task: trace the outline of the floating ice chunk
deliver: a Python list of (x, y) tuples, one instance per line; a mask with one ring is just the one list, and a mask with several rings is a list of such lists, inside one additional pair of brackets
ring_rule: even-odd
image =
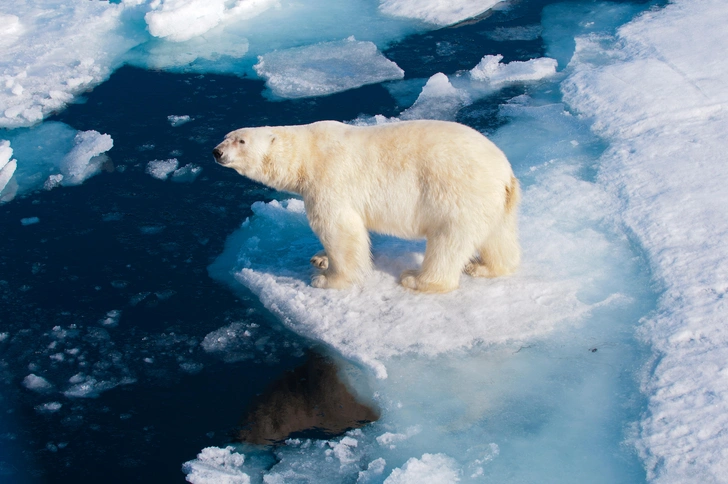
[(73, 385), (63, 392), (64, 396), (71, 398), (97, 398), (103, 392), (114, 388), (120, 385), (132, 384), (137, 380), (127, 377), (121, 379), (99, 380), (93, 377), (89, 377), (79, 374), (72, 377), (69, 381)]
[(532, 59), (528, 61), (515, 61), (505, 64), (501, 63), (503, 55), (486, 55), (475, 68), (470, 71), (471, 78), (477, 81), (484, 81), (494, 85), (509, 82), (519, 82), (539, 80), (556, 74), (557, 61), (555, 59), (543, 58)]
[(368, 84), (404, 78), (404, 71), (381, 54), (374, 43), (366, 41), (358, 41), (351, 37), (341, 41), (326, 42), (308, 46), (272, 52), (259, 57), (259, 62), (254, 67), (257, 73), (266, 80), (267, 87), (277, 96), (285, 98), (297, 98), (326, 95), (359, 87)]
[(60, 164), (60, 170), (63, 177), (60, 184), (67, 185), (78, 185), (87, 179), (99, 172), (102, 164), (106, 161), (105, 157), (101, 156), (113, 147), (113, 141), (110, 135), (106, 134), (102, 134), (94, 130), (78, 132), (74, 139), (74, 146), (70, 152), (64, 157)]
[(54, 413), (62, 408), (62, 404), (59, 402), (50, 402), (35, 406), (35, 408), (38, 413), (47, 414)]
[(226, 361), (231, 362), (239, 361), (252, 358), (254, 343), (249, 325), (240, 322), (236, 322), (211, 332), (206, 335), (201, 344), (202, 347), (206, 352), (221, 355)]
[(62, 174), (54, 174), (49, 176), (43, 184), (43, 188), (47, 190), (51, 190), (61, 185), (64, 178)]
[(151, 11), (147, 13), (144, 17), (151, 35), (175, 42), (185, 41), (205, 33), (215, 27), (222, 21), (225, 11), (225, 0), (162, 0), (154, 3)]
[(4, 190), (9, 183), (14, 174), (17, 167), (17, 163), (15, 159), (11, 159), (13, 152), (12, 148), (10, 146), (10, 142), (6, 140), (0, 140), (0, 201), (3, 201), (4, 197), (3, 194)]
[(404, 441), (421, 432), (421, 428), (418, 426), (414, 426), (407, 429), (406, 433), (398, 433), (386, 432), (376, 438), (379, 445), (386, 446), (394, 449), (396, 443)]
[(25, 377), (23, 381), (23, 385), (28, 389), (40, 393), (47, 392), (53, 389), (53, 385), (44, 378), (40, 376), (34, 374), (30, 374)]
[(190, 121), (191, 117), (188, 115), (168, 115), (167, 118), (171, 125), (171, 126), (176, 127), (186, 123)]
[(443, 454), (424, 454), (421, 459), (411, 458), (407, 461), (401, 469), (395, 469), (384, 482), (384, 484), (448, 484), (455, 483), (460, 481), (459, 473), (457, 464), (454, 459)]
[(366, 470), (360, 471), (358, 475), (357, 484), (373, 484), (376, 482), (381, 482), (381, 477), (383, 473), (386, 466), (386, 460), (380, 457), (376, 459), (369, 463)]
[(200, 166), (192, 164), (188, 164), (175, 170), (172, 175), (172, 181), (179, 182), (193, 182), (201, 172), (203, 170)]
[(449, 120), (453, 119), (458, 110), (470, 103), (470, 98), (467, 92), (463, 90), (455, 88), (450, 82), (447, 76), (442, 73), (437, 73), (428, 80), (414, 104), (409, 108), (402, 112), (400, 118), (404, 120), (419, 119), (436, 119)]
[(235, 452), (235, 447), (229, 446), (225, 448), (210, 447), (205, 448), (197, 455), (197, 459), (183, 464), (183, 471), (187, 473), (186, 480), (194, 484), (250, 484), (250, 476), (242, 471), (241, 468), (245, 461), (245, 455)]
[(112, 310), (107, 313), (105, 318), (98, 322), (104, 326), (109, 327), (114, 327), (118, 325), (121, 315), (121, 310)]
[(26, 226), (35, 224), (39, 223), (40, 219), (37, 217), (29, 217), (27, 218), (22, 218), (20, 221), (21, 225)]
[(146, 172), (155, 178), (162, 180), (166, 180), (168, 176), (176, 170), (178, 166), (178, 160), (175, 158), (165, 160), (154, 160), (149, 162), (146, 168)]
[(440, 26), (451, 25), (480, 15), (504, 0), (380, 0), (380, 11), (387, 15), (417, 19)]

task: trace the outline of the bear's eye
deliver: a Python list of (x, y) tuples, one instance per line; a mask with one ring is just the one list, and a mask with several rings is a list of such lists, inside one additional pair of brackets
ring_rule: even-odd
[(242, 139), (240, 139), (238, 140), (239, 144), (245, 144), (245, 141)]

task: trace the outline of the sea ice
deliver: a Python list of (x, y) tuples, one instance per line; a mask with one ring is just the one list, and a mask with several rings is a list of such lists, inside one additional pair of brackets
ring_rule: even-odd
[(284, 98), (297, 98), (326, 95), (374, 83), (403, 78), (405, 73), (394, 63), (381, 54), (373, 42), (358, 41), (351, 37), (341, 41), (326, 42), (308, 46), (272, 52), (259, 57), (259, 62), (254, 67), (257, 74), (266, 79), (266, 85), (275, 95)]
[(483, 81), (493, 85), (509, 82), (536, 81), (556, 74), (557, 61), (555, 59), (543, 58), (532, 59), (528, 61), (515, 61), (505, 64), (501, 63), (503, 55), (486, 55), (475, 68), (470, 71), (471, 78), (477, 81)]
[(641, 422), (637, 442), (647, 466), (649, 480), (660, 483), (723, 482), (728, 474), (728, 432), (728, 330), (725, 324), (727, 315), (728, 238), (728, 197), (724, 194), (728, 178), (724, 144), (728, 136), (728, 62), (723, 54), (728, 48), (728, 40), (722, 30), (728, 19), (728, 4), (720, 0), (677, 0), (661, 10), (647, 13), (619, 29), (616, 38), (589, 36), (577, 39), (571, 66), (575, 71), (563, 86), (564, 96), (572, 107), (594, 122), (594, 129), (610, 143), (608, 151), (601, 157), (599, 182), (624, 198), (623, 221), (646, 252), (657, 284), (664, 290), (656, 312), (644, 319), (640, 335), (654, 347), (656, 365), (643, 383), (643, 389), (649, 396), (649, 415)]
[(424, 454), (420, 459), (410, 458), (401, 469), (395, 469), (384, 482), (384, 484), (443, 484), (456, 483), (460, 481), (457, 463), (451, 458), (443, 454)]
[(455, 88), (451, 83), (446, 75), (442, 73), (437, 73), (430, 78), (422, 89), (421, 92), (413, 105), (401, 113), (400, 118), (405, 120), (414, 119), (434, 119), (451, 120), (460, 109), (471, 102), (471, 98), (467, 91)]
[(42, 377), (31, 373), (25, 377), (23, 381), (23, 385), (30, 390), (38, 392), (47, 392), (53, 389), (53, 385), (49, 381)]
[(245, 456), (234, 451), (235, 447), (229, 446), (223, 449), (214, 447), (205, 448), (197, 455), (197, 460), (188, 462), (183, 466), (183, 470), (187, 473), (187, 480), (194, 484), (250, 484), (250, 476), (239, 469), (245, 463)]
[(450, 25), (479, 15), (491, 9), (503, 0), (454, 0), (450, 1), (446, 0), (380, 0), (380, 10), (385, 14), (400, 17), (404, 17), (416, 19), (440, 26)]
[(176, 127), (186, 123), (190, 121), (191, 117), (188, 115), (171, 115), (167, 116), (167, 118), (170, 123), (173, 127)]
[(21, 225), (26, 226), (36, 224), (40, 222), (40, 219), (37, 217), (26, 217), (28, 218), (24, 218), (20, 219)]
[(10, 146), (10, 142), (6, 140), (2, 140), (0, 143), (0, 202), (7, 196), (3, 193), (13, 175), (17, 167), (17, 160), (11, 159), (13, 152), (12, 148)]
[(0, 192), (0, 201), (8, 201), (17, 196), (43, 187), (50, 189), (60, 185), (68, 186), (80, 184), (100, 172), (102, 166), (106, 159), (104, 154), (114, 146), (111, 136), (93, 130), (85, 131), (77, 131), (64, 123), (56, 122), (47, 122), (33, 128), (22, 128), (8, 132), (4, 135), (9, 139), (9, 145), (3, 143), (0, 147), (12, 147), (12, 152), (17, 160), (17, 167), (14, 171), (4, 190)]
[(178, 160), (175, 158), (165, 160), (155, 160), (148, 162), (146, 169), (146, 173), (160, 180), (166, 180), (169, 175), (173, 173), (177, 169), (178, 165)]

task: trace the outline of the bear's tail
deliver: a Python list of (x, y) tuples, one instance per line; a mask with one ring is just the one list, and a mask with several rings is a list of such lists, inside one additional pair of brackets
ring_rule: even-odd
[(521, 193), (519, 181), (517, 179), (514, 175), (511, 175), (510, 184), (505, 187), (505, 213), (509, 214), (514, 211), (517, 207), (520, 201), (521, 197)]

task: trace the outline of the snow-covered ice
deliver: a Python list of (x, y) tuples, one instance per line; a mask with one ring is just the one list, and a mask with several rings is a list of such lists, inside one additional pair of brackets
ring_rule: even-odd
[(649, 480), (662, 483), (695, 482), (723, 482), (728, 474), (728, 433), (728, 330), (725, 324), (728, 308), (725, 297), (728, 277), (728, 215), (725, 188), (728, 178), (724, 143), (728, 135), (728, 63), (722, 53), (728, 49), (728, 38), (721, 32), (728, 19), (728, 5), (719, 0), (678, 0), (659, 11), (648, 13), (620, 29), (616, 38), (585, 37), (577, 39), (574, 73), (563, 86), (566, 99), (577, 111), (593, 119), (595, 130), (610, 142), (609, 150), (600, 158), (600, 182), (623, 199), (623, 220), (646, 251), (657, 283), (663, 290), (656, 312), (643, 321), (640, 335), (652, 345), (656, 360), (655, 372), (643, 381), (643, 391), (649, 395), (649, 414), (641, 423), (637, 444), (647, 465)]

